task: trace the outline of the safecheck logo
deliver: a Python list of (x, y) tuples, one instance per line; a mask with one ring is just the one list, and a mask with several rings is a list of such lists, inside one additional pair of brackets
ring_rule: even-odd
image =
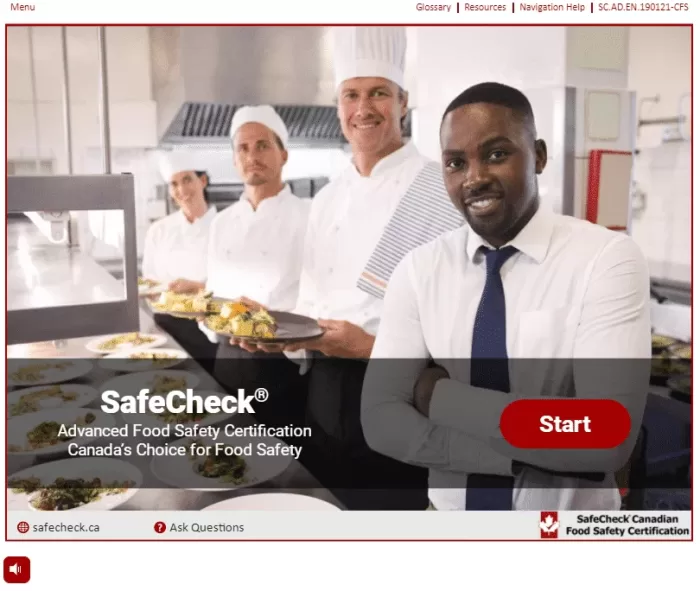
[(539, 527), (540, 531), (540, 539), (557, 539), (558, 537), (559, 527), (558, 512), (541, 512)]

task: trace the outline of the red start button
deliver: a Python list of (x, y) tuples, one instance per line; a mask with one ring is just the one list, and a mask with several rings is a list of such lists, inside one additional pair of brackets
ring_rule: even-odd
[(508, 405), (503, 411), (500, 421), (500, 430), (506, 440), (516, 448), (539, 449), (609, 449), (620, 445), (628, 438), (631, 428), (631, 420), (628, 412), (622, 404), (612, 400), (550, 399), (540, 399), (518, 400)]

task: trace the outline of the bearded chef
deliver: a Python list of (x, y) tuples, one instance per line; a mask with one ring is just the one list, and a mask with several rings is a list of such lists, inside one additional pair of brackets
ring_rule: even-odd
[[(216, 213), (216, 208), (207, 202), (206, 190), (208, 179), (206, 172), (198, 169), (205, 167), (194, 161), (193, 153), (182, 151), (175, 151), (160, 155), (159, 164), (161, 176), (168, 185), (170, 195), (178, 209), (173, 213), (153, 223), (146, 233), (142, 266), (142, 276), (166, 286), (169, 290), (178, 293), (185, 293), (197, 288), (206, 277), (206, 263), (210, 232)], [(192, 358), (196, 359), (205, 370), (211, 372), (217, 347), (208, 340), (193, 321), (155, 313), (154, 322), (171, 335)]]
[[(409, 142), (402, 141), (402, 124), (408, 113), (408, 95), (405, 89), (404, 71), (406, 44), (404, 27), (339, 27), (333, 30), (338, 114), (342, 131), (352, 150), (352, 160), (345, 171), (323, 188), (313, 200), (307, 234), (297, 313), (317, 319), (326, 332), (321, 338), (284, 347), (285, 354), (296, 359), (309, 374), (307, 419), (313, 433), (302, 457), (311, 471), (350, 509), (425, 509), (427, 498), (427, 472), (373, 453), (366, 444), (360, 423), (360, 401), (365, 368), (371, 353), (382, 310), (382, 299), (376, 288), (382, 283), (365, 269), (383, 240), (390, 247), (376, 266), (386, 268), (405, 242), (423, 242), (433, 237), (421, 231), (430, 224), (432, 212), (427, 199), (417, 217), (395, 227), (401, 246), (385, 240), (402, 202), (415, 189), (417, 180), (431, 163)], [(423, 185), (429, 194), (442, 191), (437, 207), (447, 212), (445, 230), (463, 224), (453, 213), (437, 170), (438, 185), (433, 186), (427, 176)], [(376, 283), (361, 287), (358, 280), (371, 275)], [(242, 347), (253, 350), (249, 344), (232, 339)], [(266, 351), (280, 350), (268, 345)], [(425, 195), (417, 191), (419, 201)]]

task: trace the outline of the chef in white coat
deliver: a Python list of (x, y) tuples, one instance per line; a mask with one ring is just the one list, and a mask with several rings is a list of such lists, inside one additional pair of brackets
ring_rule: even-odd
[[(291, 311), (297, 302), (306, 229), (312, 200), (295, 196), (282, 178), (283, 168), (288, 159), (288, 131), (282, 119), (272, 106), (265, 105), (240, 107), (233, 116), (230, 133), (235, 167), (244, 184), (244, 191), (240, 199), (217, 215), (212, 225), (206, 262), (206, 280), (203, 286), (215, 296), (232, 300), (246, 297), (272, 310)], [(271, 356), (260, 353), (249, 353), (231, 345), (225, 337), (218, 338), (200, 323), (200, 328), (219, 343), (214, 373), (217, 380), (233, 392), (247, 384), (252, 388), (267, 387), (271, 398), (261, 408), (270, 422), (291, 422), (284, 409), (276, 404), (285, 398), (283, 390), (292, 390), (302, 397), (298, 402), (295, 394), (289, 394), (288, 401), (296, 408), (298, 416), (303, 416), (303, 387), (297, 384), (304, 379), (299, 375), (298, 367), (281, 353)]]
[[(360, 401), (364, 372), (371, 353), (383, 306), (382, 298), (358, 287), (358, 282), (401, 201), (429, 160), (420, 154), (413, 143), (402, 141), (402, 123), (408, 112), (408, 99), (404, 77), (406, 42), (405, 28), (399, 27), (338, 27), (333, 30), (338, 115), (342, 130), (352, 150), (352, 161), (345, 170), (314, 196), (307, 235), (297, 313), (317, 319), (326, 332), (321, 338), (285, 347), (285, 352), (300, 363), (303, 371), (309, 370), (309, 393), (307, 417), (314, 436), (305, 445), (305, 460), (313, 473), (351, 509), (423, 509), (427, 501), (427, 472), (385, 458), (369, 449), (364, 439), (360, 423)], [(423, 219), (416, 219), (416, 227), (431, 216), (427, 210)], [(240, 342), (240, 346), (252, 350), (248, 344)], [(372, 492), (368, 489), (382, 489), (386, 492)]]
[[(197, 289), (206, 277), (206, 263), (211, 227), (217, 212), (215, 207), (207, 202), (206, 188), (208, 183), (208, 177), (195, 160), (193, 154), (187, 151), (175, 151), (159, 155), (159, 166), (162, 178), (168, 185), (170, 194), (178, 209), (173, 213), (155, 222), (148, 228), (145, 239), (141, 273), (144, 278), (157, 281), (175, 292), (184, 293)], [(203, 335), (194, 322), (162, 314), (154, 314), (154, 321), (167, 332), (194, 358), (208, 371), (212, 370), (216, 347)]]

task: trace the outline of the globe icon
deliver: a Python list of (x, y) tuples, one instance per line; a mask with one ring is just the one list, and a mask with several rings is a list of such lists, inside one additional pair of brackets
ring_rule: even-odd
[(30, 526), (27, 522), (23, 521), (22, 521), (17, 524), (17, 528), (18, 532), (23, 533), (23, 534), (28, 532), (30, 528)]

